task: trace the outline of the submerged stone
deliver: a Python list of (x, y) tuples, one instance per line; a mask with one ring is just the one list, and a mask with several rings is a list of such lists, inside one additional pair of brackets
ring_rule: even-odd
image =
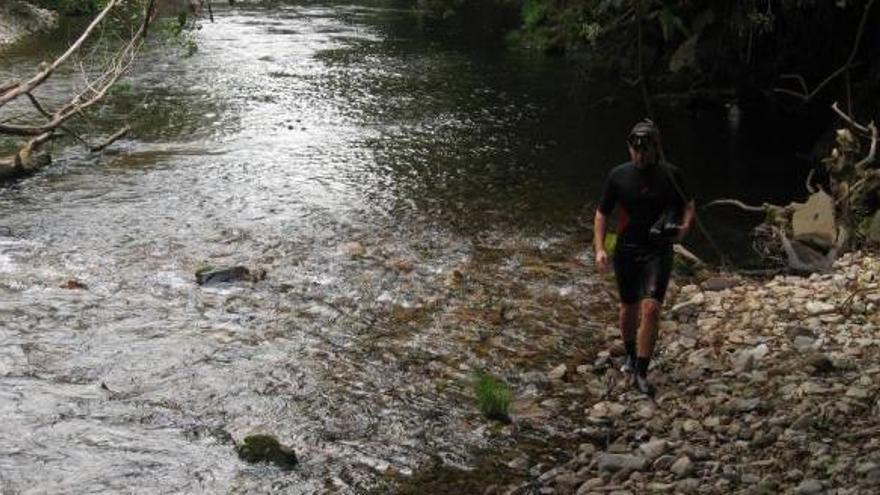
[(206, 285), (220, 283), (226, 283), (242, 281), (257, 282), (266, 279), (266, 271), (262, 269), (251, 270), (242, 266), (235, 266), (233, 267), (221, 268), (209, 267), (203, 268), (196, 271), (196, 282), (200, 285)]
[(276, 438), (270, 435), (259, 434), (246, 437), (236, 448), (239, 458), (249, 463), (268, 462), (274, 464), (282, 469), (292, 469), (298, 462), (297, 458), (293, 450), (280, 444)]

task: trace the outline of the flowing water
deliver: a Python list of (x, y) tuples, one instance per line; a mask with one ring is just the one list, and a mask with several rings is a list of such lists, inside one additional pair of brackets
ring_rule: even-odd
[[(77, 128), (94, 137), (131, 121), (135, 131), (103, 154), (87, 154), (75, 142), (60, 142), (51, 167), (0, 190), (0, 493), (220, 493), (225, 492), (352, 493), (377, 487), (388, 473), (409, 474), (430, 462), (468, 468), (485, 449), (515, 443), (509, 428), (501, 432), (479, 417), (471, 393), (472, 373), (483, 368), (506, 378), (522, 401), (534, 396), (545, 371), (562, 362), (573, 367), (592, 358), (591, 335), (607, 329), (613, 310), (608, 281), (592, 276), (587, 253), (591, 208), (608, 168), (625, 157), (621, 138), (640, 115), (637, 106), (596, 104), (604, 93), (589, 87), (566, 60), (510, 51), (478, 40), (444, 40), (430, 35), (412, 10), (379, 3), (356, 5), (329, 3), (221, 8), (192, 35), (199, 49), (188, 58), (180, 46), (149, 44), (123, 87)], [(751, 200), (769, 199), (786, 164), (754, 153), (741, 140), (737, 110), (706, 112), (674, 107), (663, 111), (669, 154), (686, 170), (699, 199), (733, 194)], [(257, 431), (271, 433), (296, 450), (302, 463), (291, 472), (240, 462), (233, 443)], [(25, 74), (59, 48), (59, 34), (1, 55), (0, 78)], [(193, 273), (204, 265), (262, 267), (269, 273), (265, 281), (200, 287)], [(51, 106), (81, 81), (76, 68), (61, 72), (36, 93)], [(560, 415), (531, 434), (547, 440), (571, 425)]]

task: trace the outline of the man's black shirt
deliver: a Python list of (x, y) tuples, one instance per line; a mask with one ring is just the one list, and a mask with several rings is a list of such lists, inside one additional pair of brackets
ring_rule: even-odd
[(664, 212), (674, 208), (677, 223), (681, 222), (685, 204), (692, 199), (685, 187), (680, 170), (676, 166), (664, 161), (643, 168), (630, 161), (616, 167), (611, 171), (605, 184), (599, 205), (599, 211), (604, 215), (609, 216), (616, 206), (620, 205), (620, 215), (618, 219), (618, 244), (633, 246), (648, 246), (652, 244), (649, 238), (649, 232), (652, 226)]

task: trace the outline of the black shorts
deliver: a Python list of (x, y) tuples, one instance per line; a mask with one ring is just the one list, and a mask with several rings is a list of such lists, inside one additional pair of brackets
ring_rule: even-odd
[(654, 299), (662, 304), (671, 275), (673, 260), (673, 249), (671, 243), (655, 246), (634, 246), (620, 245), (612, 258), (621, 302), (625, 304), (632, 304), (647, 298)]

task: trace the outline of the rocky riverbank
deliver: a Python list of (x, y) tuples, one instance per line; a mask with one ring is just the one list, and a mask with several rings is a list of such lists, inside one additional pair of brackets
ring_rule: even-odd
[(0, 4), (0, 49), (17, 42), (29, 35), (47, 31), (55, 27), (58, 21), (58, 15), (53, 12), (37, 7), (25, 2), (11, 0)]
[(516, 482), (491, 486), (485, 493), (710, 493), (873, 493), (880, 482), (880, 280), (880, 256), (856, 252), (840, 258), (828, 274), (803, 277), (780, 276), (768, 281), (716, 277), (680, 287), (662, 324), (660, 347), (652, 372), (659, 391), (655, 403), (634, 392), (615, 368), (620, 351), (612, 327), (606, 328), (605, 347), (594, 361), (555, 376), (558, 384), (582, 390), (581, 424), (568, 436), (570, 447), (556, 453), (557, 463), (535, 463), (526, 453), (507, 460), (507, 466), (522, 476)]

